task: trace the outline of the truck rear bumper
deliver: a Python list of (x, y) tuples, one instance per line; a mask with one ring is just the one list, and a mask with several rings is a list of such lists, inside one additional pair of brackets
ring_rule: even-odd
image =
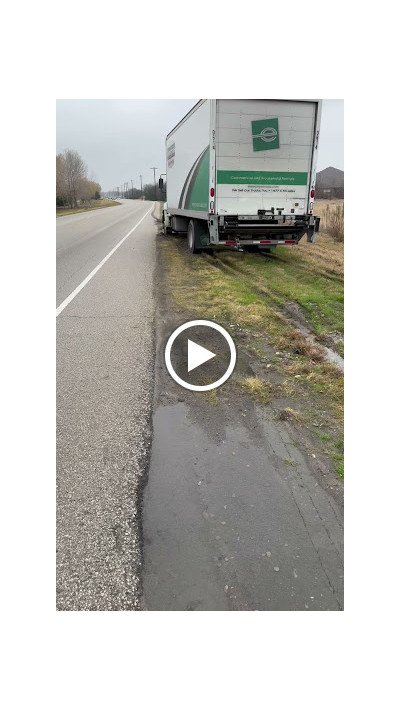
[(296, 244), (306, 232), (308, 241), (315, 241), (314, 233), (318, 231), (320, 220), (312, 215), (296, 216), (279, 215), (268, 218), (261, 216), (257, 221), (240, 216), (219, 216), (218, 235), (218, 244), (229, 244), (233, 243), (246, 245), (257, 244), (275, 245), (288, 244)]
[(284, 244), (292, 245), (298, 242), (294, 239), (274, 239), (270, 240), (244, 239), (239, 239), (237, 240), (220, 240), (219, 243), (221, 245), (236, 245), (240, 246), (257, 245), (275, 246), (280, 245), (286, 245)]

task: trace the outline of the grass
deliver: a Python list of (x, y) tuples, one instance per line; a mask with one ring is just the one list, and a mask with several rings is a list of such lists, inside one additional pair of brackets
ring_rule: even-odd
[[(178, 238), (162, 241), (161, 246), (164, 251), (169, 275), (169, 282), (175, 305), (182, 309), (190, 308), (194, 312), (228, 325), (232, 324), (253, 333), (266, 334), (271, 345), (276, 351), (288, 352), (293, 356), (285, 366), (286, 371), (292, 380), (296, 376), (308, 383), (312, 391), (325, 392), (341, 409), (343, 381), (341, 373), (333, 366), (326, 362), (322, 351), (308, 341), (285, 315), (283, 310), (287, 301), (294, 301), (300, 308), (307, 320), (312, 331), (320, 338), (331, 331), (343, 337), (343, 281), (338, 264), (343, 264), (343, 246), (335, 243), (333, 248), (331, 238), (322, 236), (318, 256), (314, 252), (315, 245), (309, 244), (298, 246), (295, 251), (286, 251), (282, 248), (278, 254), (278, 259), (229, 251), (218, 251), (216, 256), (202, 255), (193, 259), (185, 254), (183, 241)], [(253, 344), (256, 352), (261, 358), (262, 345), (258, 342)]]
[[(309, 322), (313, 331), (318, 335), (331, 331), (341, 334), (343, 330), (343, 284), (341, 279), (330, 279), (323, 256), (318, 260), (314, 257), (314, 264), (307, 263), (304, 253), (284, 253), (277, 261), (257, 255), (218, 251), (216, 257), (205, 255), (193, 258), (185, 254), (183, 241), (178, 238), (161, 241), (167, 266), (169, 282), (175, 305), (182, 310), (189, 309), (193, 312), (208, 317), (228, 326), (232, 325), (253, 334), (258, 338), (265, 336), (274, 350), (290, 356), (283, 368), (289, 384), (296, 378), (313, 392), (325, 394), (330, 400), (338, 418), (342, 419), (343, 375), (332, 365), (325, 361), (322, 351), (308, 341), (281, 311), (287, 300), (295, 301), (306, 314), (311, 303), (319, 307), (310, 312), (315, 316)], [(263, 346), (259, 339), (253, 345), (257, 354), (262, 358)], [(328, 256), (331, 250), (331, 238), (326, 238), (328, 245), (326, 249)], [(253, 384), (253, 394), (260, 396), (260, 390)], [(306, 248), (312, 256), (314, 245), (307, 244)], [(282, 355), (274, 365), (278, 368)], [(324, 247), (320, 245), (320, 251), (324, 256)], [(335, 245), (339, 250), (343, 245)]]
[(56, 207), (56, 217), (64, 216), (78, 213), (90, 211), (103, 208), (110, 207), (122, 204), (118, 202), (111, 200), (104, 199), (102, 200), (98, 200), (91, 202), (88, 206), (76, 208), (64, 208)]
[(319, 205), (319, 215), (321, 219), (321, 228), (325, 233), (330, 235), (336, 242), (344, 242), (344, 203), (341, 199), (336, 201), (317, 201)]
[(335, 469), (336, 472), (340, 478), (344, 478), (344, 462), (338, 463)]
[(343, 246), (334, 242), (329, 236), (321, 234), (318, 245), (302, 244), (292, 248), (277, 248), (275, 253), (269, 259), (257, 254), (243, 254), (239, 260), (237, 253), (217, 251), (217, 260), (223, 268), (237, 270), (239, 278), (243, 277), (244, 284), (242, 295), (244, 306), (257, 302), (257, 295), (268, 298), (269, 302), (283, 310), (288, 301), (294, 302), (301, 310), (315, 334), (320, 338), (332, 333), (343, 336), (344, 323), (343, 316)]
[(243, 378), (240, 382), (241, 386), (245, 389), (260, 402), (264, 403), (268, 403), (271, 401), (273, 393), (276, 392), (276, 386), (258, 377), (250, 377)]

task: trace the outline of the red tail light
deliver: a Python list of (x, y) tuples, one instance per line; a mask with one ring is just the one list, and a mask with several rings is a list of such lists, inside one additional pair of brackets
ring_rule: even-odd
[(314, 190), (311, 190), (310, 197), (313, 198), (314, 198), (315, 192)]
[(211, 187), (210, 192), (210, 196), (213, 197), (214, 197), (215, 192), (213, 187)]

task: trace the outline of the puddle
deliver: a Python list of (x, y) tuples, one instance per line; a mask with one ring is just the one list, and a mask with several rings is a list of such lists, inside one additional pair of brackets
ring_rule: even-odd
[(304, 316), (301, 312), (297, 304), (293, 302), (288, 302), (285, 309), (285, 313), (293, 322), (295, 326), (309, 343), (322, 350), (325, 354), (326, 360), (336, 366), (342, 371), (344, 371), (344, 359), (335, 351), (331, 348), (320, 343), (308, 327)]

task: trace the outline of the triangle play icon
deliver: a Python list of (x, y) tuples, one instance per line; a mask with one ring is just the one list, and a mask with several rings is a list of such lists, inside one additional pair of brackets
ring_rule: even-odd
[(198, 367), (209, 360), (215, 357), (216, 354), (188, 339), (188, 372), (189, 372)]

